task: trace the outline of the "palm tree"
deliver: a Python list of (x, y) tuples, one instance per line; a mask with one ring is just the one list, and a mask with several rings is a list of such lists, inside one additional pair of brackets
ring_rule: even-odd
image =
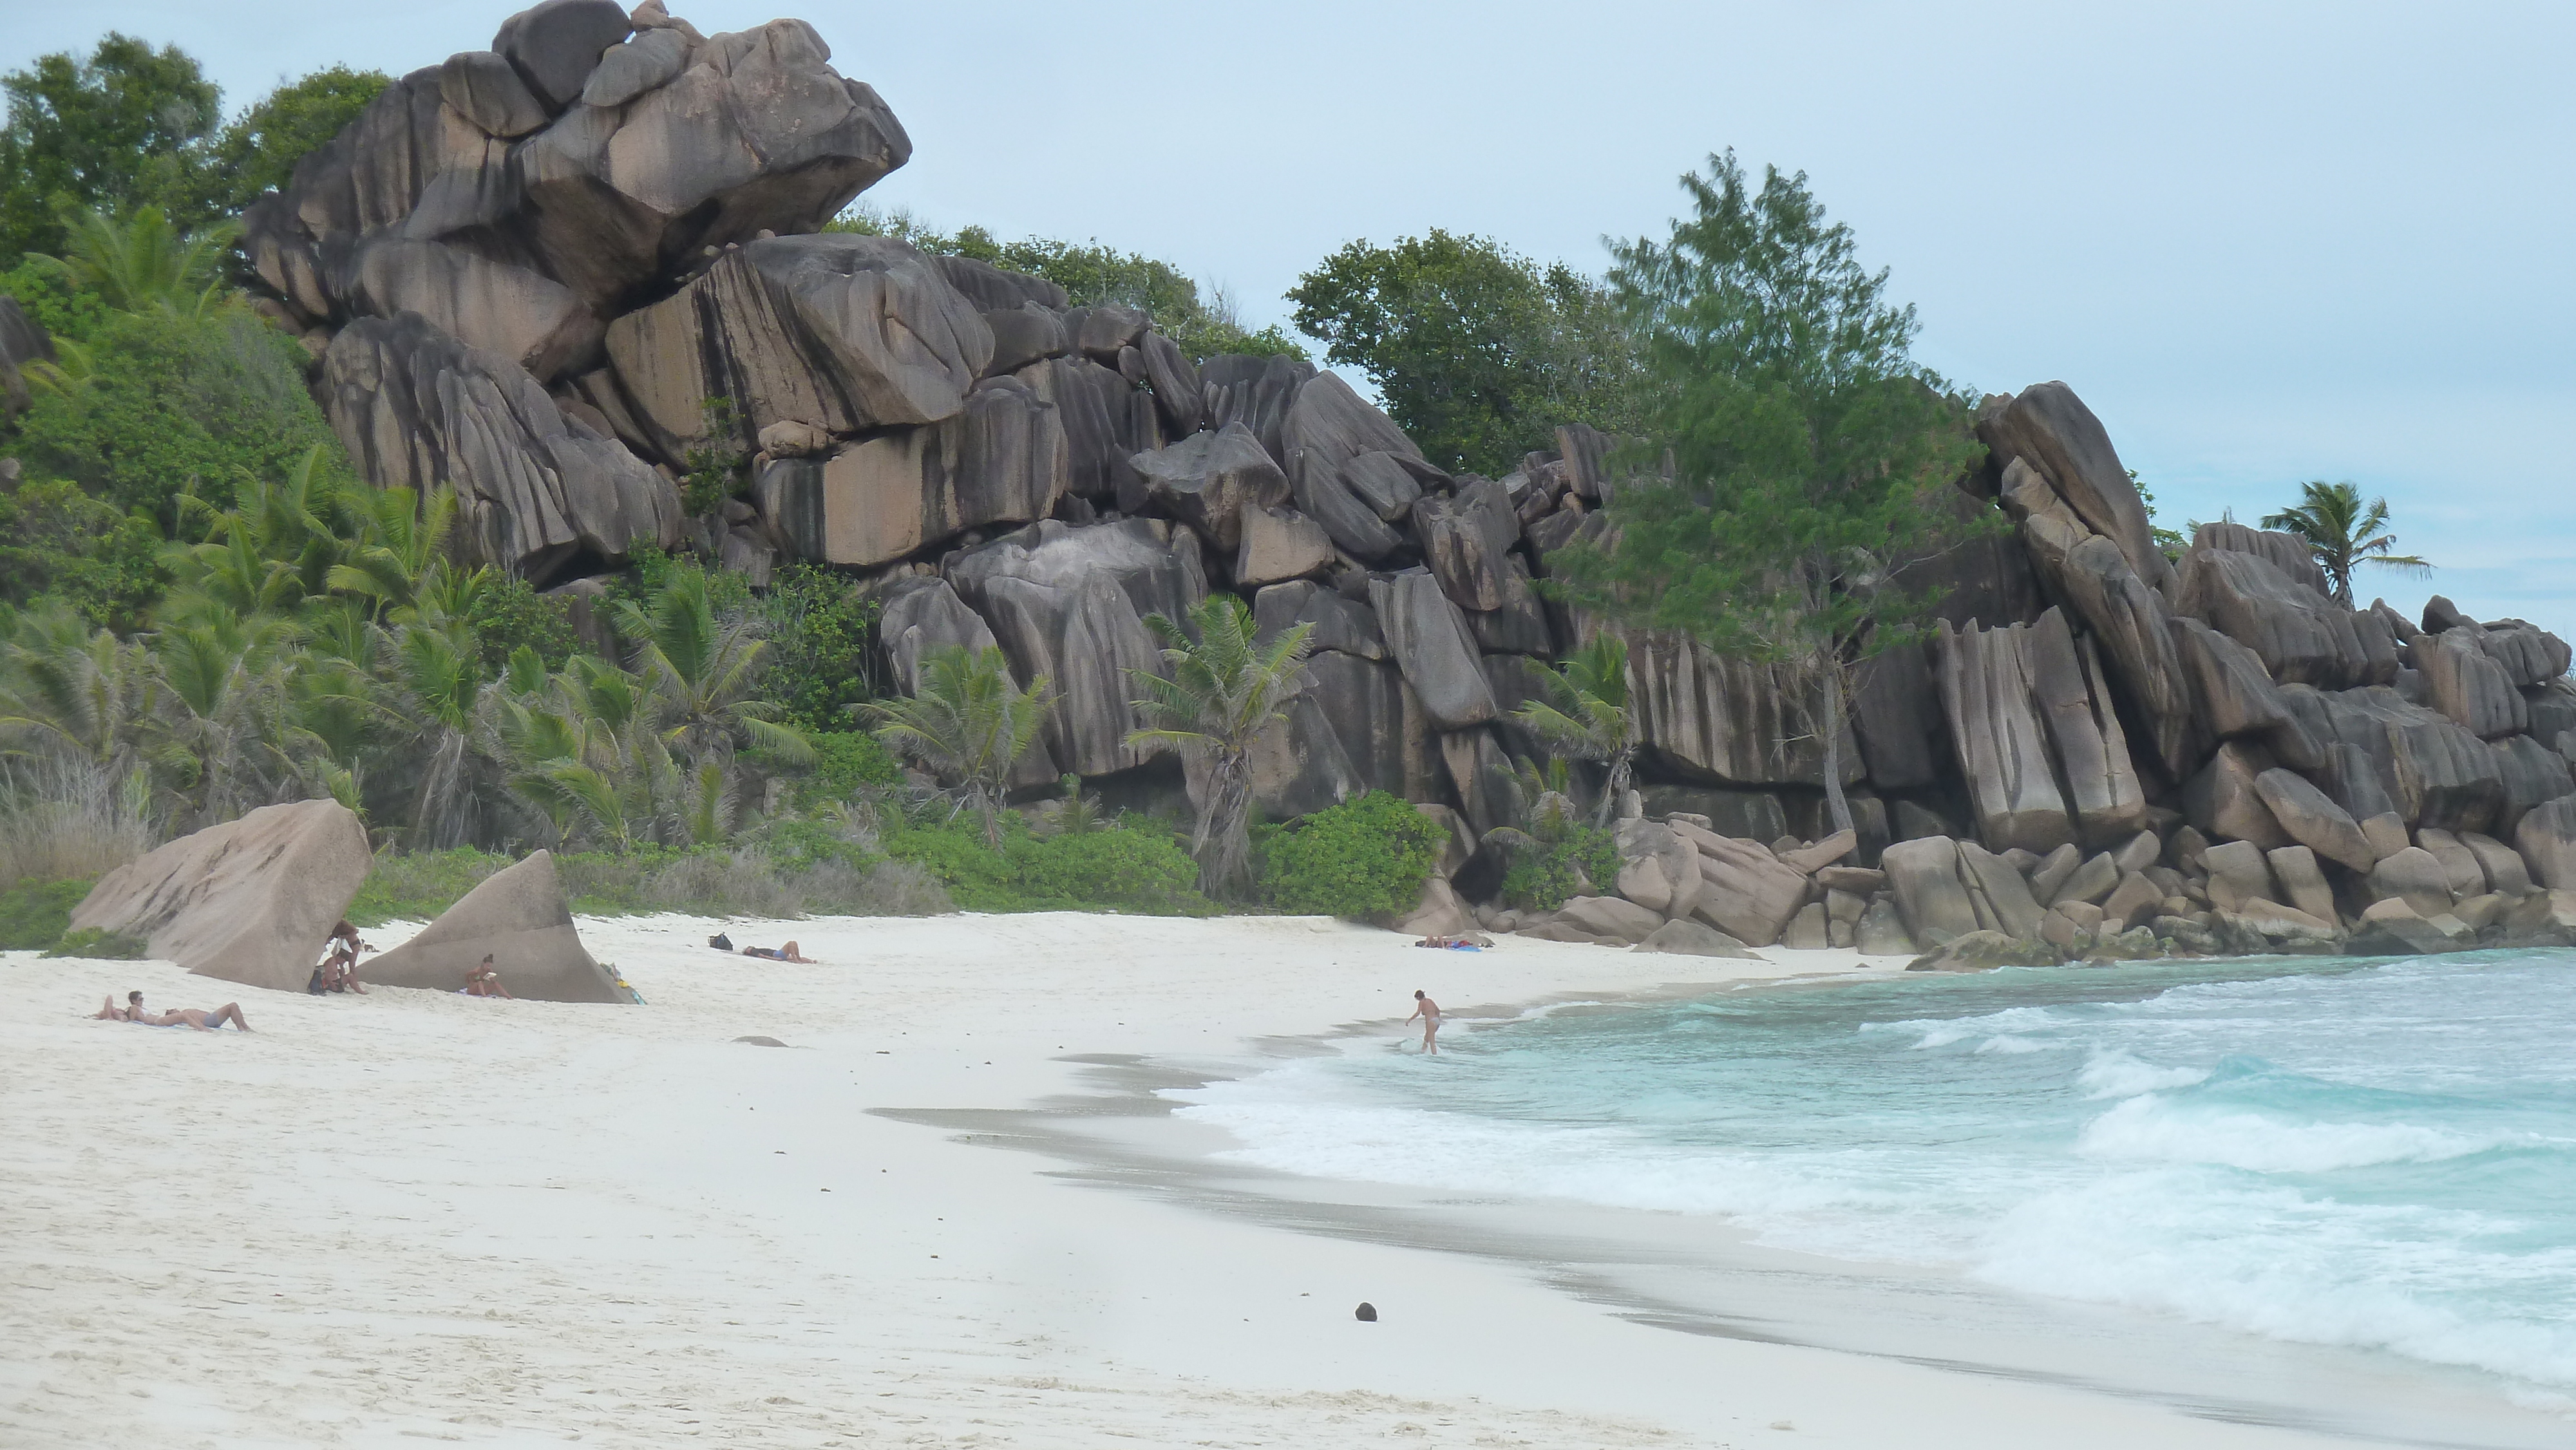
[(195, 828), (233, 819), (250, 808), (299, 797), (308, 776), (304, 763), (328, 758), (322, 744), (296, 721), (289, 683), (298, 662), (293, 624), (270, 615), (239, 616), (214, 608), (191, 622), (163, 627), (152, 643), (161, 707), (154, 763), (177, 778)]
[(149, 651), (142, 644), (122, 642), (107, 629), (95, 629), (70, 606), (57, 602), (19, 617), (8, 639), (0, 645), (0, 754), (74, 756), (120, 779), (141, 760), (145, 729), (156, 708), (159, 683)]
[(709, 797), (702, 773), (713, 762), (728, 780), (736, 741), (746, 740), (791, 764), (811, 763), (813, 748), (800, 729), (776, 720), (782, 707), (753, 694), (768, 648), (746, 621), (718, 619), (702, 572), (677, 571), (643, 609), (628, 602), (620, 608), (620, 631), (635, 641), (633, 664), (653, 698), (664, 743), (702, 777), (696, 791), (702, 808)]
[(1638, 744), (1630, 703), (1625, 642), (1604, 631), (1577, 650), (1560, 668), (1539, 667), (1556, 702), (1529, 701), (1515, 717), (1565, 754), (1606, 764), (1607, 774), (1595, 824), (1606, 827), (1613, 810), (1630, 786), (1633, 757)]
[(1145, 697), (1133, 702), (1142, 716), (1158, 726), (1131, 732), (1127, 745), (1172, 744), (1199, 758), (1209, 774), (1201, 793), (1192, 853), (1199, 864), (1199, 890), (1211, 896), (1238, 895), (1250, 880), (1251, 751), (1262, 733), (1285, 718), (1284, 705), (1302, 689), (1311, 623), (1296, 625), (1265, 645), (1257, 641), (1252, 611), (1232, 594), (1212, 594), (1188, 612), (1197, 640), (1160, 613), (1146, 620), (1161, 642), (1169, 677), (1143, 670), (1129, 671)]
[(221, 303), (224, 293), (221, 261), (239, 228), (228, 222), (193, 238), (173, 226), (160, 208), (144, 205), (121, 219), (91, 208), (66, 212), (69, 257), (30, 257), (77, 288), (94, 292), (112, 309), (133, 314), (156, 310), (201, 317)]
[(1000, 845), (998, 814), (1015, 764), (1036, 738), (1053, 700), (1050, 680), (1042, 674), (1021, 689), (999, 647), (971, 650), (962, 644), (933, 649), (922, 658), (918, 691), (909, 699), (867, 702), (859, 708), (879, 723), (875, 734), (889, 749), (940, 778), (958, 781), (968, 803), (980, 813), (988, 846)]
[(2392, 554), (2397, 541), (2384, 531), (2390, 519), (2385, 498), (2370, 500), (2366, 508), (2354, 483), (2313, 481), (2302, 484), (2302, 501), (2262, 520), (2264, 528), (2287, 531), (2301, 538), (2332, 585), (2335, 601), (2349, 610), (2354, 604), (2351, 574), (2356, 563), (2367, 562), (2417, 573), (2428, 572), (2433, 566), (2420, 557)]

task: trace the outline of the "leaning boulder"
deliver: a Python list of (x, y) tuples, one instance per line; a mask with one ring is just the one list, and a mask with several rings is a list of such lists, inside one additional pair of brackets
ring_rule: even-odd
[(1669, 921), (1632, 947), (1631, 951), (1668, 953), (1712, 957), (1764, 960), (1761, 955), (1725, 933), (1692, 919), (1683, 918)]
[(1236, 551), (1242, 543), (1244, 514), (1282, 505), (1288, 500), (1287, 479), (1248, 428), (1236, 421), (1215, 432), (1194, 433), (1171, 445), (1132, 456), (1137, 483), (1120, 490), (1120, 509), (1134, 514), (1152, 506), (1155, 511), (1186, 523), (1217, 549)]
[(2254, 782), (2256, 794), (2279, 826), (2302, 845), (2357, 872), (2366, 873), (2378, 860), (2357, 823), (2343, 808), (2306, 779), (2286, 769), (2276, 768), (2259, 773)]
[(481, 882), (407, 942), (373, 959), (361, 971), (365, 980), (382, 985), (444, 991), (457, 991), (486, 954), (493, 956), (503, 987), (515, 998), (564, 1002), (628, 1003), (634, 999), (582, 946), (551, 852), (542, 849)]
[(1972, 901), (1960, 877), (1958, 844), (1950, 837), (1934, 836), (1896, 843), (1882, 851), (1881, 865), (1894, 892), (1895, 903), (1918, 945), (1937, 946), (1980, 929)]
[(144, 938), (153, 957), (173, 961), (195, 974), (275, 990), (302, 990), (330, 933), (365, 880), (373, 859), (364, 826), (353, 811), (331, 799), (262, 807), (165, 845), (103, 877), (71, 915), (70, 926)]

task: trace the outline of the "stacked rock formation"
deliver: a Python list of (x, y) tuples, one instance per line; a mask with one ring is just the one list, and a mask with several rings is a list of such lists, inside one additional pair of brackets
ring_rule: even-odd
[[(1942, 600), (1938, 639), (1866, 667), (1839, 755), (1857, 829), (1829, 837), (1821, 821), (1823, 758), (1796, 683), (1664, 634), (1628, 632), (1641, 787), (1616, 832), (1624, 869), (1557, 913), (1525, 919), (1490, 900), (1535, 811), (1519, 765), (1546, 752), (1513, 718), (1548, 662), (1601, 628), (1542, 597), (1551, 554), (1604, 528), (1608, 438), (1576, 423), (1502, 479), (1447, 474), (1341, 379), (1286, 357), (1189, 357), (1142, 312), (1075, 302), (1049, 281), (822, 225), (911, 151), (899, 122), (798, 20), (707, 38), (651, 0), (628, 15), (605, 0), (545, 0), (477, 50), (405, 77), (247, 218), (266, 309), (315, 353), (317, 396), (375, 483), (456, 489), (480, 556), (543, 584), (579, 591), (638, 546), (690, 547), (762, 581), (780, 559), (831, 564), (883, 604), (881, 638), (892, 677), (908, 685), (937, 645), (999, 645), (1023, 679), (1045, 673), (1061, 694), (1018, 779), (1032, 787), (1073, 772), (1115, 803), (1178, 802), (1187, 776), (1169, 752), (1131, 748), (1133, 671), (1159, 667), (1146, 621), (1227, 589), (1249, 601), (1264, 632), (1314, 625), (1308, 681), (1259, 759), (1259, 805), (1276, 819), (1384, 788), (1442, 814), (1458, 845), (1414, 920), (1691, 951), (1783, 942), (1991, 958), (2438, 941), (2562, 931), (2576, 884), (2576, 699), (2566, 643), (2520, 621), (2474, 622), (2438, 598), (2419, 617), (2338, 607), (2299, 540), (2217, 523), (2169, 559), (2101, 423), (2062, 382), (1988, 400), (1976, 423), (1990, 458), (1942, 506), (1983, 529), (1905, 572)], [(703, 450), (751, 455), (749, 484), (710, 515), (686, 516), (677, 480)]]

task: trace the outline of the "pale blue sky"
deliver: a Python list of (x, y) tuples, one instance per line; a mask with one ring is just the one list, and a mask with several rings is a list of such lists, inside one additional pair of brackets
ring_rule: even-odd
[[(2094, 407), (2170, 522), (2276, 508), (2303, 478), (2349, 479), (2391, 500), (2402, 544), (2444, 566), (2428, 582), (2387, 574), (2359, 582), (2412, 613), (2436, 589), (2483, 618), (2517, 614), (2576, 637), (2576, 224), (2576, 5), (2166, 4), (2132, 6), (1588, 4), (918, 4), (689, 0), (672, 6), (711, 33), (797, 12), (824, 33), (842, 70), (880, 89), (915, 138), (915, 160), (873, 194), (939, 225), (1086, 238), (1165, 257), (1232, 292), (1249, 321), (1285, 320), (1284, 288), (1337, 245), (1448, 227), (1598, 271), (1601, 235), (1659, 231), (1679, 201), (1672, 179), (1716, 148), (1810, 173), (1812, 187), (1922, 312), (1922, 357), (1960, 381), (1994, 391), (2062, 377)], [(510, 6), (444, 0), (385, 5), (276, 0), (255, 8), (153, 0), (0, 1), (0, 68), (121, 29), (198, 54), (237, 106), (284, 78), (336, 61), (400, 72), (485, 43)]]

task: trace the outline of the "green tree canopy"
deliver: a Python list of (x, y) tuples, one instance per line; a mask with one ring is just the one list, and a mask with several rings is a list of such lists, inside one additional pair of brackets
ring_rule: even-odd
[(191, 57), (171, 46), (156, 51), (145, 41), (111, 31), (85, 61), (65, 52), (39, 57), (31, 67), (0, 78), (9, 109), (5, 128), (0, 128), (0, 267), (9, 267), (25, 252), (60, 254), (66, 241), (59, 210), (66, 205), (118, 211), (141, 204), (161, 204), (189, 231), (207, 221), (197, 189), (199, 153), (219, 120), (220, 92)]
[(1693, 205), (1662, 243), (1649, 238), (1616, 247), (1611, 282), (1643, 338), (1650, 377), (1643, 458), (1659, 466), (1618, 483), (1604, 540), (1567, 559), (1573, 597), (1633, 623), (1684, 631), (1724, 654), (1787, 666), (1802, 696), (1813, 687), (1829, 809), (1837, 829), (1852, 824), (1841, 787), (1839, 747), (1852, 666), (1918, 632), (1931, 604), (1891, 585), (1893, 569), (1922, 550), (1946, 513), (1930, 505), (1929, 492), (1949, 486), (1975, 454), (1964, 401), (1910, 358), (1916, 314), (1885, 299), (1887, 274), (1862, 268), (1849, 227), (1828, 221), (1803, 177), (1768, 169), (1757, 193), (1730, 152), (1681, 182)]
[(1489, 240), (1435, 229), (1423, 238), (1401, 238), (1390, 248), (1354, 240), (1304, 276), (1289, 294), (1298, 328), (1328, 343), (1327, 361), (1363, 369), (1384, 396), (1389, 416), (1444, 468), (1503, 474), (1527, 451), (1545, 447), (1555, 426), (1580, 421), (1617, 432), (1631, 425), (1634, 355), (1618, 312), (1600, 286), (1560, 263), (1543, 268)]
[(285, 187), (300, 159), (331, 140), (391, 83), (387, 74), (335, 65), (281, 85), (224, 126), (211, 145), (202, 196), (208, 211), (235, 215), (264, 192)]

